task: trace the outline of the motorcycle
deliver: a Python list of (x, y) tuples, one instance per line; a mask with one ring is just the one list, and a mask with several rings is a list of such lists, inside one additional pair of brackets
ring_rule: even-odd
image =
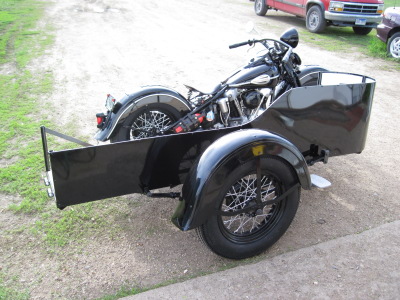
[(240, 68), (227, 78), (221, 82), (210, 92), (203, 92), (191, 86), (185, 85), (188, 90), (188, 94), (186, 98), (176, 91), (166, 87), (154, 85), (144, 87), (118, 101), (111, 95), (107, 96), (106, 103), (107, 113), (96, 113), (98, 131), (95, 137), (98, 141), (107, 141), (116, 142), (139, 139), (172, 133), (180, 133), (208, 129), (217, 129), (241, 125), (250, 122), (265, 111), (276, 99), (287, 91), (295, 87), (317, 85), (317, 77), (311, 75), (327, 69), (316, 66), (302, 66), (300, 57), (293, 50), (298, 45), (299, 37), (297, 30), (292, 28), (283, 33), (279, 40), (269, 39), (251, 40), (235, 44), (229, 46), (230, 49), (248, 45), (249, 46), (261, 45), (266, 49), (250, 60), (248, 64)]

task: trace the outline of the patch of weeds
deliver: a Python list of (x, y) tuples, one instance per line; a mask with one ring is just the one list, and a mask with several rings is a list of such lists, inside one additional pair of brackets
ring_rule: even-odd
[(375, 39), (370, 39), (368, 46), (368, 52), (369, 52), (371, 56), (387, 60), (388, 61), (392, 62), (389, 68), (391, 69), (393, 68), (396, 70), (400, 71), (400, 60), (390, 57), (387, 53), (387, 45), (379, 39), (377, 38), (373, 38)]
[(387, 58), (386, 45), (385, 43), (378, 39), (372, 39), (369, 41), (368, 48), (369, 53), (375, 57), (383, 58)]
[(15, 286), (19, 284), (16, 282), (16, 278), (11, 278), (11, 282), (7, 284), (5, 281), (7, 276), (2, 272), (0, 272), (0, 300), (6, 300), (10, 299), (17, 300), (22, 300), (29, 299), (30, 295), (28, 291), (20, 291), (20, 288), (15, 288)]
[[(40, 220), (36, 221), (35, 225), (31, 230), (32, 233), (40, 235), (47, 244), (51, 246), (64, 246), (73, 241), (81, 240), (85, 236), (87, 231), (101, 227), (104, 223), (103, 219), (96, 214), (94, 212), (92, 203), (87, 203), (75, 208), (70, 208), (63, 211), (51, 211), (51, 213), (47, 212), (42, 214)], [(85, 227), (85, 231), (81, 229)]]
[(38, 20), (42, 17), (45, 3), (41, 1), (31, 0), (21, 0), (17, 1), (0, 1), (0, 64), (11, 61), (15, 61), (19, 67), (25, 67), (28, 62), (33, 58), (41, 54), (46, 47), (53, 42), (51, 35), (47, 35), (34, 29)]
[[(30, 72), (26, 71), (22, 75), (4, 76), (0, 76), (0, 94), (4, 95), (0, 104), (0, 147), (1, 157), (6, 163), (9, 159), (13, 162), (0, 168), (0, 191), (4, 193), (17, 194), (21, 195), (24, 199), (20, 205), (12, 205), (12, 210), (30, 212), (41, 209), (47, 201), (46, 196), (42, 192), (42, 188), (39, 184), (40, 180), (40, 175), (43, 169), (43, 158), (39, 136), (39, 126), (42, 124), (48, 125), (49, 121), (45, 120), (38, 121), (34, 116), (39, 114), (40, 105), (37, 99), (40, 99), (41, 95), (49, 91), (51, 85), (51, 81), (47, 76), (43, 76), (40, 80), (36, 75), (35, 79)], [(14, 162), (11, 158), (19, 158)]]
[(356, 35), (353, 31), (351, 27), (327, 27), (323, 33), (317, 34), (312, 33), (306, 30), (300, 30), (301, 39), (307, 42), (318, 46), (324, 49), (331, 51), (342, 51), (346, 53), (363, 51), (363, 49), (368, 43), (371, 37), (375, 36), (375, 32), (374, 30), (367, 35)]

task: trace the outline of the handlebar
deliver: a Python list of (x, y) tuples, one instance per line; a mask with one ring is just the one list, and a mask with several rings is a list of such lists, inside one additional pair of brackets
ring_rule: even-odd
[(258, 41), (254, 40), (248, 40), (248, 41), (235, 44), (231, 45), (229, 45), (229, 49), (231, 49), (247, 45), (251, 46), (256, 42)]

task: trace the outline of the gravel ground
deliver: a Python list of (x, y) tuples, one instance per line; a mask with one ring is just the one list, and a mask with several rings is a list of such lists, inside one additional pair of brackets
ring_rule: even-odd
[[(55, 1), (45, 0), (52, 3), (43, 22), (54, 26), (56, 34), (55, 44), (36, 66), (52, 73), (56, 82), (54, 91), (49, 100), (56, 108), (48, 113), (59, 125), (77, 132), (77, 136), (94, 144), (95, 114), (102, 110), (106, 93), (112, 93), (117, 99), (141, 85), (160, 84), (174, 88), (185, 94), (184, 83), (198, 87), (213, 86), (246, 61), (247, 49), (228, 50), (228, 45), (256, 37), (278, 38), (280, 33), (292, 26), (304, 31), (304, 21), (278, 12), (268, 12), (268, 17), (259, 17), (254, 14), (251, 3), (244, 0), (163, 1), (125, 0), (83, 0)], [(34, 237), (12, 239), (2, 235), (0, 241), (3, 245), (0, 266), (12, 274), (18, 275), (21, 284), (31, 290), (31, 299), (91, 299), (116, 292), (123, 286), (149, 286), (170, 280), (182, 280), (205, 273), (212, 272), (248, 262), (235, 262), (218, 257), (202, 246), (193, 232), (182, 233), (169, 222), (176, 204), (173, 200), (149, 199), (139, 195), (129, 195), (120, 200), (110, 200), (110, 204), (126, 212), (108, 216), (118, 230), (112, 234), (97, 234), (78, 244), (72, 243), (56, 253), (47, 252)], [(331, 70), (365, 74), (378, 80), (366, 149), (362, 154), (331, 159), (328, 165), (315, 165), (310, 171), (331, 180), (333, 186), (326, 190), (304, 191), (296, 218), (283, 238), (257, 260), (267, 260), (274, 256), (373, 228), (398, 219), (400, 214), (399, 187), (399, 170), (400, 156), (394, 145), (399, 145), (398, 122), (400, 114), (397, 108), (400, 73), (387, 62), (350, 51), (343, 53), (333, 53), (305, 45), (300, 38), (300, 45), (296, 50), (305, 64), (318, 64)], [(1, 215), (2, 230), (13, 230), (21, 224), (35, 222), (30, 216), (15, 215), (2, 208)], [(1, 208), (18, 199), (2, 197)], [(249, 21), (255, 23), (255, 29), (250, 33), (245, 30)]]

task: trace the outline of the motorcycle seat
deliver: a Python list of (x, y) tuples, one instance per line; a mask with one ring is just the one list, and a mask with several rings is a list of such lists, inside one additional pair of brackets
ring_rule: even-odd
[(211, 95), (217, 93), (222, 87), (222, 83), (219, 83), (218, 85), (214, 87), (211, 91), (204, 92), (199, 90), (198, 89), (188, 85), (184, 84), (184, 86), (192, 92), (197, 92), (201, 94), (207, 95)]

